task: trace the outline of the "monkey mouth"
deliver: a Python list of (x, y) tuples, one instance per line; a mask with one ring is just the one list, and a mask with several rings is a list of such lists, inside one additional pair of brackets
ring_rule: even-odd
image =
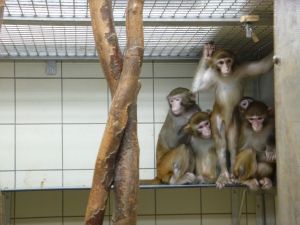
[(262, 126), (260, 125), (253, 125), (252, 127), (255, 132), (260, 132), (262, 130)]
[(206, 131), (208, 132), (203, 132), (202, 135), (203, 138), (206, 139), (210, 139), (211, 137), (211, 131)]

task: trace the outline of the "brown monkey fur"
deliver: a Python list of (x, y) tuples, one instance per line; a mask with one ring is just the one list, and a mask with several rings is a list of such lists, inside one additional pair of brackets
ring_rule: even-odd
[(233, 171), (233, 167), (237, 151), (238, 143), (239, 119), (236, 106), (237, 106), (243, 94), (245, 78), (257, 76), (268, 72), (273, 66), (272, 54), (271, 54), (257, 62), (251, 62), (237, 65), (235, 55), (231, 52), (227, 50), (223, 50), (215, 51), (215, 46), (211, 43), (204, 46), (203, 56), (200, 61), (192, 85), (192, 91), (195, 92), (207, 90), (213, 88), (215, 91), (215, 102), (213, 108), (211, 119), (213, 138), (216, 144), (216, 148), (220, 165), (221, 171), (216, 183), (218, 188), (224, 187), (226, 183), (231, 183), (231, 178), (227, 168), (226, 150), (229, 149), (230, 156), (231, 174)]
[(210, 121), (210, 114), (206, 112), (196, 112), (190, 119), (188, 124), (184, 128), (185, 132), (191, 135), (190, 141), (190, 145), (192, 149), (195, 156), (195, 173), (198, 183), (215, 183), (218, 173), (218, 167), (217, 165), (218, 161), (214, 142), (212, 138), (211, 132)]

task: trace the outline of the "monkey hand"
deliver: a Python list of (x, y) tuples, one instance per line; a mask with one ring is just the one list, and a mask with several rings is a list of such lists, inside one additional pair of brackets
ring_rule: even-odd
[(216, 48), (214, 43), (212, 40), (211, 42), (204, 44), (203, 57), (205, 57), (206, 61), (207, 60), (211, 59), (212, 55), (214, 52)]
[(265, 155), (267, 163), (268, 162), (275, 162), (276, 160), (276, 152), (272, 151), (265, 151)]
[(216, 186), (218, 189), (222, 189), (226, 184), (230, 184), (232, 183), (228, 171), (224, 171), (226, 172), (221, 173), (218, 178), (216, 182)]

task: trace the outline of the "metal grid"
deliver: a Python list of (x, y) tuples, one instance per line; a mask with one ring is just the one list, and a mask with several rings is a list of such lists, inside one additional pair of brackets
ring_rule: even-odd
[[(187, 58), (198, 58), (200, 50), (204, 43), (213, 40), (221, 47), (229, 48), (239, 53), (244, 58), (251, 58), (269, 51), (272, 47), (272, 28), (271, 23), (273, 8), (273, 0), (153, 0), (145, 0), (144, 8), (145, 58), (176, 58), (180, 59)], [(90, 22), (88, 5), (86, 0), (6, 0), (4, 15), (4, 23), (1, 30), (0, 39), (0, 59), (15, 58), (66, 58), (93, 59), (97, 58)], [(257, 25), (256, 32), (261, 41), (255, 44), (249, 39), (245, 39), (245, 34), (239, 23), (239, 16), (253, 13), (263, 16), (262, 21), (268, 22)], [(124, 22), (125, 16), (126, 0), (113, 0), (114, 16), (121, 49), (125, 49), (126, 39)]]

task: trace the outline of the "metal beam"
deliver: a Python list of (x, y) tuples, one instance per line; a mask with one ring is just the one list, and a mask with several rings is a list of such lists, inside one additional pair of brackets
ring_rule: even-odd
[[(205, 26), (236, 26), (240, 25), (240, 18), (192, 18), (194, 19), (186, 18), (144, 18), (144, 26)], [(5, 17), (3, 20), (3, 24), (22, 25), (34, 25), (69, 26), (90, 26), (91, 24), (90, 18), (57, 18), (43, 17), (45, 18), (37, 17), (39, 18), (31, 17)], [(273, 23), (272, 18), (261, 18), (260, 21), (256, 22), (255, 25), (272, 25)], [(121, 18), (115, 18), (115, 26), (125, 26), (125, 19)]]

